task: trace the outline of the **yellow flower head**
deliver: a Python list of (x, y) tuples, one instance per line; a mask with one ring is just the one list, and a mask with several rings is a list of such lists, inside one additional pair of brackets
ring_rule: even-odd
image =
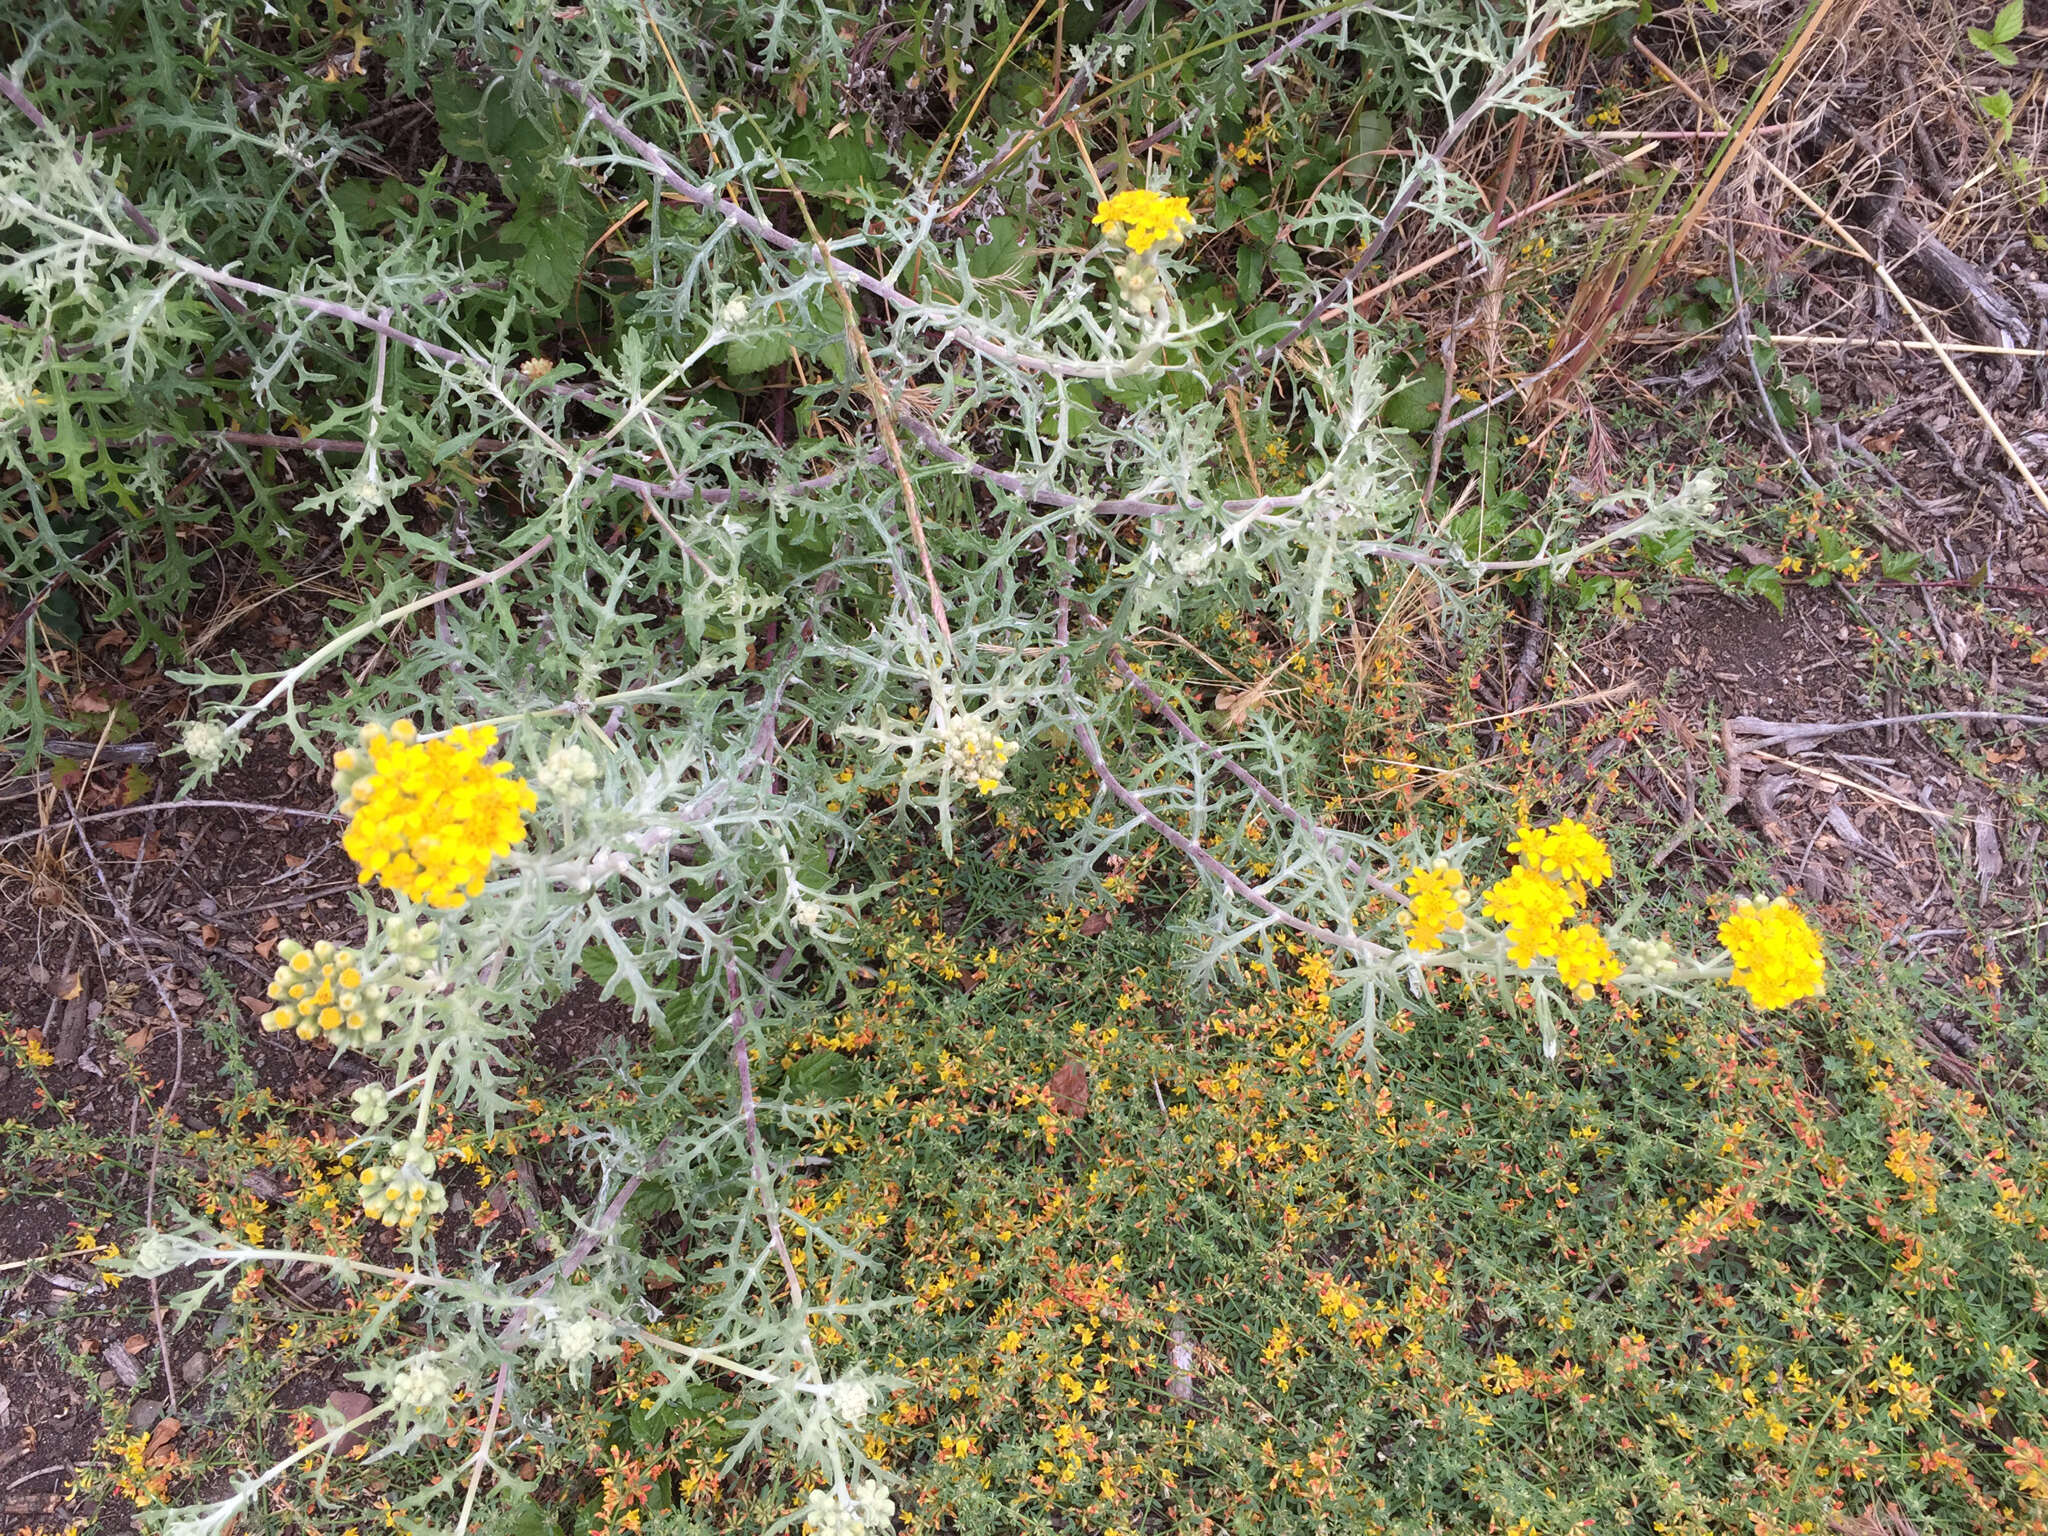
[(301, 1040), (323, 1039), (337, 1045), (374, 1043), (382, 1034), (357, 953), (320, 939), (310, 949), (286, 938), (278, 945), (281, 959), (266, 994), (277, 1006), (260, 1016), (266, 1031), (292, 1030)]
[(1415, 866), (1403, 884), (1411, 899), (1408, 909), (1397, 916), (1410, 950), (1427, 953), (1442, 948), (1444, 933), (1464, 930), (1466, 923), (1463, 908), (1470, 899), (1461, 871), (1441, 859), (1429, 866)]
[(1719, 936), (1735, 964), (1730, 984), (1747, 992), (1756, 1006), (1766, 1009), (1780, 1008), (1823, 991), (1825, 964), (1819, 937), (1804, 915), (1781, 896), (1762, 906), (1748, 899), (1739, 900), (1727, 920), (1720, 925)]
[(1517, 839), (1508, 845), (1509, 851), (1519, 853), (1522, 863), (1567, 887), (1582, 902), (1588, 887), (1596, 888), (1614, 872), (1611, 857), (1605, 845), (1584, 823), (1567, 818), (1546, 829), (1521, 828)]
[(440, 908), (456, 908), (481, 892), (489, 865), (525, 837), (524, 813), (534, 809), (538, 799), (523, 779), (512, 777), (509, 763), (483, 761), (498, 739), (494, 727), (458, 728), (439, 740), (420, 741), (413, 721), (400, 719), (388, 732), (373, 724), (362, 728), (363, 751), (345, 750), (336, 756), (335, 787), (349, 822), (342, 844), (358, 865), (360, 884), (376, 880), (416, 901)]
[(1172, 250), (1195, 225), (1186, 197), (1167, 197), (1145, 189), (1132, 189), (1117, 194), (1100, 203), (1092, 221), (1112, 239), (1119, 239), (1132, 254), (1141, 254), (1158, 244)]
[(1504, 926), (1509, 943), (1509, 956), (1518, 966), (1529, 967), (1537, 958), (1557, 955), (1563, 924), (1577, 911), (1573, 896), (1564, 886), (1523, 862), (1484, 893), (1482, 913)]
[(1563, 930), (1557, 944), (1556, 957), (1559, 979), (1580, 1000), (1591, 1000), (1597, 988), (1620, 977), (1622, 965), (1600, 930), (1589, 924), (1578, 924)]

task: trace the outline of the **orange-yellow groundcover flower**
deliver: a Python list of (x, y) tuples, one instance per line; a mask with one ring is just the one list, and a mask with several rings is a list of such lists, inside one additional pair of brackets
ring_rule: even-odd
[(1766, 1009), (1780, 1008), (1823, 991), (1825, 964), (1818, 935), (1803, 914), (1781, 896), (1762, 905), (1747, 899), (1740, 900), (1719, 929), (1719, 937), (1735, 964), (1730, 984), (1746, 991), (1756, 1006)]
[(1461, 871), (1441, 859), (1433, 865), (1414, 867), (1403, 884), (1411, 899), (1408, 907), (1397, 918), (1411, 950), (1425, 953), (1441, 949), (1445, 932), (1464, 930), (1466, 923), (1464, 907), (1469, 899)]
[(1112, 239), (1119, 239), (1132, 254), (1142, 254), (1156, 245), (1177, 246), (1195, 223), (1186, 197), (1169, 197), (1144, 189), (1133, 189), (1116, 194), (1100, 203), (1092, 221)]
[(421, 742), (414, 722), (400, 719), (387, 731), (374, 723), (361, 728), (362, 752), (347, 748), (336, 755), (334, 785), (349, 822), (342, 845), (359, 866), (359, 883), (376, 880), (416, 901), (444, 909), (457, 908), (481, 892), (490, 863), (525, 837), (524, 813), (535, 809), (538, 799), (523, 779), (512, 777), (510, 763), (484, 761), (498, 739), (494, 727), (458, 728), (441, 738)]

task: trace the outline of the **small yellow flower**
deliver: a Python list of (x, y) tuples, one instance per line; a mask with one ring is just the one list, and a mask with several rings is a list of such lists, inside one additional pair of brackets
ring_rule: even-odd
[(1397, 918), (1411, 950), (1424, 953), (1442, 949), (1444, 933), (1464, 930), (1466, 922), (1463, 908), (1470, 899), (1461, 871), (1439, 858), (1433, 865), (1413, 868), (1403, 884), (1411, 899), (1408, 909)]
[(1719, 938), (1728, 951), (1735, 967), (1729, 983), (1747, 992), (1756, 1007), (1774, 1010), (1823, 991), (1825, 967), (1819, 936), (1800, 911), (1781, 896), (1762, 906), (1746, 898), (1737, 902), (1728, 919), (1719, 926)]
[(1158, 244), (1170, 249), (1177, 247), (1195, 224), (1186, 197), (1169, 197), (1144, 189), (1132, 189), (1117, 194), (1100, 203), (1092, 221), (1111, 238), (1119, 240), (1134, 255), (1143, 253)]
[(1598, 928), (1588, 924), (1579, 924), (1563, 930), (1557, 946), (1557, 967), (1560, 981), (1581, 1000), (1590, 1000), (1598, 987), (1614, 980), (1621, 974), (1621, 963)]
[(1529, 967), (1537, 958), (1556, 955), (1562, 938), (1562, 926), (1575, 912), (1576, 904), (1566, 887), (1524, 862), (1486, 891), (1482, 904), (1483, 914), (1504, 926), (1509, 943), (1509, 956), (1518, 966)]
[(400, 719), (388, 732), (373, 723), (362, 728), (363, 752), (348, 749), (336, 754), (335, 788), (350, 822), (342, 843), (359, 867), (359, 883), (368, 884), (373, 878), (415, 900), (440, 908), (457, 908), (482, 891), (489, 864), (525, 837), (524, 813), (534, 810), (538, 799), (523, 779), (512, 777), (509, 763), (483, 761), (498, 739), (494, 727), (458, 728), (439, 740), (419, 741), (413, 721)]

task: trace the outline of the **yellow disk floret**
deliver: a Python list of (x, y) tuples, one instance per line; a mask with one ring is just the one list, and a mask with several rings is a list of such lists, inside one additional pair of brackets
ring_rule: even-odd
[(1132, 189), (1115, 195), (1100, 203), (1092, 221), (1111, 238), (1120, 240), (1132, 254), (1141, 254), (1158, 244), (1173, 249), (1195, 225), (1186, 197), (1169, 197), (1144, 189)]
[(375, 1042), (381, 1035), (372, 1003), (365, 994), (365, 978), (357, 953), (322, 939), (309, 948), (285, 938), (277, 950), (282, 959), (267, 990), (267, 997), (278, 1006), (261, 1015), (262, 1026), (268, 1031), (292, 1031), (302, 1040), (323, 1039), (332, 1044), (359, 1046)]
[(1522, 863), (1566, 887), (1582, 902), (1587, 888), (1596, 888), (1613, 874), (1613, 863), (1607, 847), (1584, 823), (1567, 818), (1547, 828), (1521, 827), (1517, 839), (1508, 845), (1509, 851), (1518, 853)]
[(1461, 871), (1440, 859), (1430, 866), (1415, 866), (1403, 884), (1411, 899), (1407, 910), (1396, 917), (1411, 950), (1426, 953), (1443, 948), (1444, 933), (1464, 930), (1466, 923), (1464, 908), (1470, 898)]
[(1759, 1008), (1776, 1009), (1823, 991), (1825, 963), (1818, 934), (1799, 910), (1781, 897), (1761, 905), (1748, 899), (1739, 900), (1719, 929), (1719, 938), (1728, 950), (1735, 967), (1729, 983), (1745, 991)]
[(388, 730), (369, 724), (362, 731), (363, 749), (337, 753), (335, 786), (349, 823), (342, 845), (358, 865), (361, 884), (374, 879), (416, 901), (444, 909), (457, 908), (482, 891), (489, 865), (525, 837), (524, 813), (534, 809), (538, 799), (523, 779), (512, 777), (509, 763), (484, 761), (498, 739), (494, 727), (458, 728), (442, 738), (422, 742), (412, 721), (400, 720)]
[(1557, 944), (1556, 961), (1560, 981), (1580, 1000), (1590, 1000), (1598, 988), (1617, 979), (1622, 973), (1622, 964), (1599, 929), (1589, 924), (1580, 924), (1562, 930)]
[(1537, 958), (1557, 955), (1563, 925), (1577, 910), (1571, 892), (1554, 880), (1525, 863), (1519, 864), (1484, 894), (1481, 911), (1506, 929), (1509, 956), (1518, 966), (1529, 967)]

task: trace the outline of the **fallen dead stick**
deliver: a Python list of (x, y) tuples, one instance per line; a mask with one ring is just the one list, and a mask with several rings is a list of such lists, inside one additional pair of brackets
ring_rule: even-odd
[[(1774, 333), (1768, 338), (1772, 346), (1800, 345), (1824, 347), (1860, 347), (1874, 350), (1897, 349), (1916, 351), (1946, 351), (1957, 354), (2017, 357), (2048, 357), (2048, 348), (2009, 346), (1954, 342), (1929, 343), (1923, 340), (1895, 337), (1869, 337), (1803, 333), (1784, 334)], [(1621, 334), (1616, 340), (1632, 345), (1688, 344), (1718, 338), (1722, 333), (1718, 327), (1694, 332), (1638, 332)]]
[(1589, 706), (1617, 701), (1633, 694), (1639, 685), (1639, 679), (1629, 679), (1620, 684), (1588, 694), (1526, 706), (1501, 714), (1473, 717), (1440, 728), (1446, 731), (1489, 722), (1500, 724), (1531, 715), (1548, 712), (1577, 705)]
[(1945, 711), (1919, 714), (1882, 717), (1856, 722), (1776, 722), (1741, 715), (1728, 721), (1724, 730), (1733, 755), (1750, 755), (1763, 748), (1780, 747), (1791, 753), (1805, 752), (1834, 735), (1882, 727), (1932, 722), (1981, 720), (2048, 725), (2048, 716), (1992, 711)]

